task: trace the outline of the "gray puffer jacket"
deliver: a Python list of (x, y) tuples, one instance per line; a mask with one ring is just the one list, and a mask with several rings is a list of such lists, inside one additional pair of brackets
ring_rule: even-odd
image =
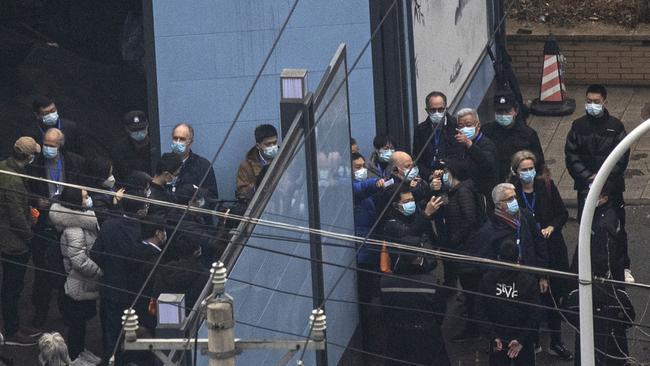
[(96, 239), (98, 232), (98, 223), (93, 211), (80, 211), (67, 208), (55, 202), (51, 207), (49, 216), (51, 221), (62, 234), (60, 241), (64, 265), (67, 275), (64, 288), (67, 295), (77, 301), (97, 299), (99, 296), (97, 280), (102, 276), (102, 271), (96, 263), (90, 259), (89, 253)]

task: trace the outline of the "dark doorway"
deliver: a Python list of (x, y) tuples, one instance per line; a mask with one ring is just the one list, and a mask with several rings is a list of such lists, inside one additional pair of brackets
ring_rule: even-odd
[(124, 136), (121, 119), (126, 111), (137, 109), (147, 112), (147, 91), (142, 12), (142, 1), (135, 0), (1, 0), (0, 5), (0, 101), (0, 131), (3, 137), (0, 144), (0, 157), (6, 157), (24, 124), (33, 123), (31, 103), (33, 95), (45, 95), (54, 97), (61, 117), (76, 121), (83, 133), (83, 151), (89, 154), (107, 154), (113, 144)]

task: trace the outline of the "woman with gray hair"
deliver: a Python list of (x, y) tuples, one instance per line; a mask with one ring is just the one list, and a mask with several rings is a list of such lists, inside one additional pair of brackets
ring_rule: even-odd
[(39, 350), (39, 354), (38, 358), (40, 366), (68, 366), (72, 364), (68, 353), (68, 349), (64, 339), (57, 331), (53, 333), (44, 333), (40, 338), (38, 342)]

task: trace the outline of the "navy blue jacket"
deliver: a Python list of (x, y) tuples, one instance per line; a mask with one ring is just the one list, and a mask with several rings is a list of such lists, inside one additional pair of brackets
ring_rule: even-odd
[(208, 160), (191, 151), (189, 156), (182, 166), (179, 174), (174, 186), (179, 187), (185, 184), (199, 185), (205, 173), (209, 170), (209, 173), (202, 187), (206, 189), (214, 195), (214, 198), (218, 198), (218, 189), (215, 174), (213, 168)]

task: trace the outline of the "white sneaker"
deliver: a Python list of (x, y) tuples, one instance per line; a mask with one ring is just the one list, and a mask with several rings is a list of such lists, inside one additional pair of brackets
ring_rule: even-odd
[(625, 269), (624, 272), (624, 279), (626, 283), (633, 283), (635, 282), (635, 278), (634, 278), (630, 269)]
[(94, 354), (89, 350), (85, 349), (84, 351), (80, 353), (79, 357), (85, 360), (94, 365), (97, 365), (101, 363), (102, 359)]

